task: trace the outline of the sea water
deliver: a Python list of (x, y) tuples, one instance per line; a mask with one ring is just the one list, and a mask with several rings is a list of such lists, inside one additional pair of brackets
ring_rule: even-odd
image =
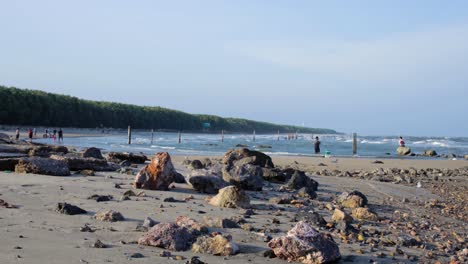
[[(157, 152), (166, 151), (173, 155), (221, 155), (229, 149), (234, 148), (238, 145), (244, 145), (251, 149), (259, 150), (270, 155), (288, 155), (305, 156), (314, 155), (314, 135), (308, 134), (299, 134), (297, 139), (287, 140), (287, 135), (280, 135), (278, 141), (278, 135), (255, 135), (255, 142), (252, 135), (242, 134), (225, 134), (223, 143), (221, 134), (206, 134), (182, 133), (180, 145), (178, 141), (178, 133), (158, 132), (154, 133), (153, 143), (151, 143), (151, 132), (133, 132), (132, 137), (132, 145), (127, 144), (127, 135), (122, 133), (105, 135), (101, 137), (89, 137), (67, 138), (65, 133), (64, 145), (75, 146), (79, 148), (96, 147), (106, 151), (115, 151), (140, 152), (151, 155)], [(468, 154), (468, 137), (404, 137), (406, 146), (410, 147), (414, 153), (420, 153), (429, 149), (435, 150), (438, 154), (450, 154), (463, 155)], [(358, 136), (358, 157), (396, 157), (396, 150), (399, 138), (395, 136)], [(330, 151), (332, 156), (352, 156), (352, 135), (318, 135), (321, 142), (321, 152)], [(38, 142), (60, 144), (50, 139), (39, 139)]]

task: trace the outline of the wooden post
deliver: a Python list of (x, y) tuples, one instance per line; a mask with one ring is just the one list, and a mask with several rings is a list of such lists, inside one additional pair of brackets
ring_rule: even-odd
[(255, 141), (255, 129), (253, 132), (253, 141)]
[(280, 137), (280, 132), (278, 129), (277, 136), (277, 141), (279, 141)]
[(151, 144), (153, 144), (154, 134), (154, 129), (152, 129), (151, 132)]
[(353, 155), (357, 155), (357, 133), (353, 133), (353, 145), (352, 147)]
[(222, 130), (221, 133), (221, 142), (224, 142), (224, 130)]
[(181, 132), (179, 129), (178, 136), (178, 142), (180, 145), (181, 141)]
[(131, 127), (129, 124), (128, 129), (128, 144), (131, 144)]

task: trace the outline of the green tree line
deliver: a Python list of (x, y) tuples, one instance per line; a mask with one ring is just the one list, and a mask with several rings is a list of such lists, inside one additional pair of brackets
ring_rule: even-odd
[(196, 115), (160, 107), (141, 106), (119, 103), (85, 100), (70, 96), (50, 93), (36, 90), (22, 89), (11, 87), (0, 86), (0, 124), (11, 125), (65, 127), (90, 128), (100, 127), (115, 128), (125, 128), (129, 125), (136, 129), (179, 130), (196, 132), (203, 131), (203, 123), (210, 123), (209, 131), (219, 131), (223, 129), (228, 132), (250, 132), (254, 130), (258, 133), (275, 133), (278, 129), (281, 133), (296, 132), (321, 134), (326, 133), (337, 133), (333, 129), (309, 128), (285, 125), (280, 125), (237, 118), (224, 118), (212, 115)]

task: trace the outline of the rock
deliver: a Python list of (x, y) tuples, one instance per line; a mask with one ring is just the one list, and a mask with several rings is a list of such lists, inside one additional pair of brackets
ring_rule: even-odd
[(154, 225), (158, 224), (158, 222), (150, 218), (151, 217), (146, 217), (143, 222), (142, 226), (148, 229), (152, 228)]
[(316, 199), (317, 197), (317, 193), (310, 188), (304, 187), (302, 187), (302, 188), (298, 190), (296, 194), (298, 197), (310, 199)]
[(275, 183), (283, 183), (286, 181), (287, 177), (280, 169), (274, 168), (262, 168), (262, 176), (264, 180)]
[(304, 187), (313, 191), (317, 191), (318, 190), (318, 186), (319, 184), (314, 180), (307, 176), (304, 172), (296, 170), (288, 182), (284, 185), (286, 189), (293, 190), (298, 190)]
[(272, 249), (277, 257), (289, 261), (296, 261), (309, 264), (334, 262), (341, 257), (338, 245), (334, 242), (332, 238), (317, 231), (309, 224), (306, 222), (302, 221), (297, 223), (295, 227), (288, 232), (286, 236), (277, 237), (268, 242), (268, 246)]
[(202, 233), (207, 233), (208, 229), (205, 225), (200, 223), (196, 221), (192, 218), (185, 216), (178, 216), (175, 221), (175, 222), (178, 226), (187, 228), (194, 236), (198, 236)]
[(220, 207), (237, 208), (242, 208), (246, 209), (250, 208), (250, 199), (246, 193), (242, 190), (235, 186), (229, 186), (219, 190), (219, 193), (215, 196), (209, 199), (209, 204)]
[(209, 217), (204, 217), (204, 224), (210, 227), (221, 228), (240, 228), (239, 224), (231, 219), (226, 218), (222, 218), (214, 217), (215, 218)]
[(90, 176), (95, 176), (95, 172), (92, 170), (81, 170), (80, 173), (81, 175)]
[(119, 165), (115, 165), (109, 164), (105, 159), (87, 158), (77, 157), (73, 156), (69, 156), (51, 155), (50, 157), (51, 159), (64, 161), (68, 166), (70, 170), (77, 171), (83, 170), (106, 171), (114, 171), (121, 167), (117, 166)]
[(0, 208), (4, 208), (13, 209), (19, 208), (15, 205), (9, 204), (9, 203), (1, 199), (0, 200)]
[(82, 214), (86, 214), (87, 212), (87, 211), (77, 206), (66, 203), (58, 203), (57, 207), (56, 207), (55, 211), (62, 214), (71, 215)]
[(295, 215), (295, 219), (302, 221), (305, 221), (318, 227), (324, 227), (328, 224), (327, 223), (323, 217), (317, 212), (299, 212)]
[(256, 147), (259, 149), (270, 149), (273, 147), (269, 145), (257, 145)]
[(199, 160), (192, 160), (189, 165), (188, 167), (192, 170), (203, 169), (204, 167), (201, 161)]
[(185, 180), (192, 188), (201, 193), (216, 194), (218, 193), (219, 189), (226, 187), (227, 183), (220, 177), (216, 175), (211, 175), (209, 171), (205, 170), (196, 170), (187, 175)]
[(0, 133), (0, 143), (5, 144), (9, 144), (13, 143), (11, 139), (8, 135), (4, 133)]
[(101, 153), (100, 149), (93, 147), (89, 147), (91, 148), (88, 148), (83, 152), (81, 156), (84, 158), (91, 158), (100, 159), (104, 159), (104, 158)]
[(105, 248), (107, 247), (104, 243), (99, 240), (96, 240), (92, 245), (93, 248)]
[(196, 242), (192, 246), (192, 251), (195, 253), (206, 253), (218, 256), (228, 256), (237, 254), (239, 251), (239, 246), (232, 241), (232, 236), (228, 235), (217, 234), (213, 236), (203, 236), (198, 238)]
[(266, 250), (263, 252), (263, 256), (266, 258), (275, 258), (277, 257), (274, 252), (273, 250), (269, 249), (270, 250)]
[(193, 235), (189, 231), (186, 227), (181, 227), (176, 224), (172, 223), (161, 223), (152, 227), (145, 235), (138, 239), (138, 244), (151, 246), (158, 247), (170, 250), (179, 251), (184, 251), (189, 249), (194, 239)]
[(70, 171), (67, 164), (63, 161), (59, 160), (55, 160), (47, 158), (34, 157), (32, 158), (24, 158), (20, 159), (18, 163), (15, 167), (15, 173), (29, 173), (46, 175), (57, 176), (70, 176)]
[(124, 218), (121, 213), (116, 211), (110, 210), (106, 211), (104, 211), (96, 213), (94, 216), (95, 219), (101, 221), (106, 222), (110, 222), (123, 221), (124, 219)]
[(411, 149), (408, 147), (401, 147), (401, 146), (397, 148), (397, 154), (401, 156), (407, 155), (411, 155)]
[(352, 216), (357, 219), (360, 220), (378, 221), (378, 217), (377, 214), (369, 209), (369, 208), (360, 207), (358, 208), (354, 208), (352, 211)]
[(183, 175), (177, 172), (175, 174), (174, 181), (175, 183), (179, 183), (184, 184), (182, 183), (187, 183)]
[(289, 194), (285, 194), (280, 196), (270, 198), (269, 201), (269, 203), (276, 204), (290, 204), (293, 199), (294, 201), (295, 197), (293, 195)]
[(348, 223), (352, 222), (353, 218), (348, 214), (345, 212), (341, 210), (336, 208), (334, 211), (334, 212), (331, 219), (332, 219), (332, 221), (339, 223), (337, 222), (343, 221), (347, 223)]
[(343, 206), (347, 208), (353, 208), (362, 207), (368, 204), (368, 203), (367, 199), (365, 195), (358, 191), (353, 191), (349, 193), (347, 192), (342, 193), (338, 198), (338, 202)]
[(376, 160), (371, 163), (375, 164), (384, 164), (384, 162), (379, 160)]
[(169, 186), (174, 180), (176, 172), (172, 163), (169, 153), (165, 152), (159, 152), (152, 158), (151, 163), (142, 168), (138, 174), (136, 175), (134, 183), (136, 188), (148, 189), (153, 190), (169, 190)]
[(147, 159), (146, 155), (141, 154), (137, 154), (122, 152), (110, 152), (109, 151), (107, 160), (115, 163), (119, 163), (125, 160), (127, 160), (132, 163), (137, 164), (144, 164)]
[(131, 258), (144, 258), (144, 255), (140, 253), (133, 253), (128, 257)]
[(163, 202), (177, 203), (186, 202), (182, 200), (178, 200), (172, 197), (168, 197), (164, 199)]
[(234, 162), (242, 159), (248, 157), (252, 157), (251, 162), (250, 160), (249, 164), (263, 167), (275, 168), (270, 156), (258, 151), (253, 151), (246, 148), (242, 148), (240, 149), (233, 149), (226, 152), (223, 158), (223, 164), (227, 165), (228, 166), (232, 166)]
[(223, 176), (223, 180), (227, 182), (237, 186), (242, 189), (247, 190), (257, 191), (261, 191), (263, 186), (263, 172), (261, 167), (249, 164), (244, 164), (240, 165), (236, 164), (230, 167), (225, 165), (222, 172)]
[(130, 161), (126, 160), (122, 161), (118, 164), (122, 167), (130, 167), (132, 164)]
[(97, 202), (100, 202), (109, 201), (113, 199), (113, 196), (111, 195), (100, 195), (94, 194), (87, 198), (87, 199), (94, 200)]
[(423, 154), (425, 156), (427, 156), (432, 157), (437, 156), (437, 152), (434, 150), (425, 150)]
[(198, 259), (200, 258), (198, 256), (194, 256), (189, 260), (191, 261), (187, 261), (186, 264), (206, 264), (206, 263)]
[(64, 146), (54, 146), (42, 145), (33, 148), (29, 150), (28, 155), (31, 157), (48, 157), (53, 153), (60, 153), (64, 154), (68, 153), (68, 148), (67, 148)]
[(136, 194), (132, 191), (134, 190), (128, 190), (124, 192), (123, 196), (136, 196)]
[(213, 165), (213, 161), (209, 158), (204, 158), (202, 161), (203, 168), (207, 168)]
[(15, 170), (15, 166), (18, 164), (20, 159), (18, 158), (3, 158), (1, 159), (0, 160), (0, 171), (13, 171)]
[(247, 148), (250, 146), (243, 144), (236, 144), (235, 147), (243, 148)]

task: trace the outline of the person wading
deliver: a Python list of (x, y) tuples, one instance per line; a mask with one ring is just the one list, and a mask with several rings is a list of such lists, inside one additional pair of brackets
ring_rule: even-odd
[(321, 143), (318, 136), (317, 137), (316, 135), (314, 144), (315, 154), (319, 154), (320, 152), (320, 145)]

